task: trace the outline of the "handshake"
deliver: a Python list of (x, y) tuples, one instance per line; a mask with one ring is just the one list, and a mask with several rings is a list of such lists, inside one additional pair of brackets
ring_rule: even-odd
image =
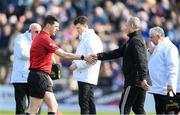
[(96, 63), (98, 59), (96, 54), (90, 54), (92, 55), (88, 55), (84, 56), (84, 60), (89, 64), (95, 64)]
[[(91, 65), (96, 63), (98, 59), (96, 54), (92, 54), (90, 55), (84, 55), (84, 60), (85, 60), (87, 64)], [(70, 70), (73, 71), (76, 69), (77, 69), (77, 65), (74, 63), (72, 63), (70, 67)]]

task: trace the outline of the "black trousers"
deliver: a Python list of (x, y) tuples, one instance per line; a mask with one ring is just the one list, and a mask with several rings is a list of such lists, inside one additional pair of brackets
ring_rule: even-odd
[[(176, 93), (178, 100), (180, 100), (180, 93)], [(176, 109), (175, 114), (178, 114), (180, 111), (180, 107), (179, 110), (177, 110)], [(179, 106), (180, 106), (180, 102), (178, 102)]]
[(146, 91), (139, 87), (133, 86), (129, 86), (125, 88), (124, 89), (124, 90), (122, 94), (121, 100), (119, 105), (120, 113), (121, 114), (130, 114), (131, 109), (132, 107), (133, 112), (136, 114), (141, 114), (141, 115), (145, 114), (144, 105), (146, 93)]
[(16, 107), (16, 114), (25, 114), (27, 106), (26, 105), (26, 99), (28, 99), (28, 104), (29, 102), (29, 88), (27, 83), (13, 83), (15, 95)]
[(94, 85), (88, 83), (80, 82), (78, 80), (78, 85), (79, 91), (78, 96), (79, 94), (79, 105), (81, 110), (81, 114), (96, 114), (96, 109), (94, 101)]

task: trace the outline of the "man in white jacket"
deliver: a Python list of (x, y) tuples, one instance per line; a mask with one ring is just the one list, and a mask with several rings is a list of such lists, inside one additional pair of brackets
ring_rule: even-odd
[[(84, 61), (76, 60), (77, 61), (73, 61), (72, 66), (71, 64), (70, 68), (73, 72), (73, 79), (78, 81), (79, 93), (79, 103), (81, 111), (81, 114), (96, 114), (96, 110), (94, 100), (94, 93), (93, 95), (94, 86), (97, 85), (99, 73), (100, 65), (100, 63), (102, 62), (98, 61), (94, 64), (89, 64)], [(79, 16), (81, 17), (77, 17), (74, 21), (75, 28), (76, 28), (79, 34), (80, 43), (79, 44), (75, 53), (80, 55), (83, 54), (96, 54), (103, 51), (103, 48), (102, 43), (100, 39), (96, 34), (93, 29), (89, 29), (88, 24), (88, 18), (84, 16)]]
[(26, 110), (25, 112), (27, 106), (26, 105), (26, 99), (27, 97), (29, 101), (29, 89), (27, 81), (27, 76), (28, 78), (29, 69), (28, 71), (30, 60), (29, 62), (30, 56), (30, 49), (33, 38), (41, 31), (41, 27), (40, 25), (36, 23), (33, 23), (29, 26), (29, 30), (24, 33), (21, 34), (16, 37), (14, 47), (14, 56), (13, 69), (11, 79), (11, 83), (13, 84), (14, 88), (15, 95), (16, 107), (16, 114), (25, 114)]
[(167, 92), (172, 90), (172, 91), (176, 92), (177, 81), (178, 75), (178, 61), (179, 63), (178, 56), (178, 51), (175, 45), (170, 41), (168, 37), (165, 37), (165, 35), (163, 29), (159, 27), (153, 27), (152, 29), (151, 27), (149, 34), (150, 34), (151, 40), (154, 44), (155, 46), (152, 51), (153, 51), (151, 55), (148, 63), (148, 67), (150, 76), (152, 83), (152, 87), (151, 87), (149, 92), (153, 94), (155, 102), (156, 115), (157, 114), (165, 114), (167, 113), (165, 109), (166, 99)]

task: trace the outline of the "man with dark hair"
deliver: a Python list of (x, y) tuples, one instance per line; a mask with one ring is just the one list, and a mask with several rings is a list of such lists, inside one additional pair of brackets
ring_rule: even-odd
[(53, 22), (59, 22), (59, 21), (56, 17), (49, 15), (48, 15), (44, 21), (43, 23), (43, 27), (44, 27), (48, 24), (52, 25), (53, 24), (55, 23)]
[(77, 17), (74, 21), (74, 25), (76, 26), (78, 24), (88, 24), (88, 18), (85, 16), (81, 16)]
[(51, 71), (52, 65), (52, 54), (54, 53), (62, 57), (63, 58), (71, 60), (84, 60), (90, 63), (92, 63), (94, 59), (90, 56), (77, 55), (70, 53), (68, 53), (58, 47), (55, 43), (50, 37), (50, 36), (54, 36), (59, 29), (59, 24), (58, 20), (54, 17), (50, 15), (45, 18), (43, 28), (41, 32), (36, 36), (32, 43), (32, 45), (30, 51), (30, 70), (28, 78), (28, 82), (30, 87), (30, 101), (29, 110), (30, 114), (35, 114), (37, 113), (40, 106), (43, 101), (47, 104), (48, 108), (48, 114), (52, 115), (56, 114), (58, 109), (58, 105), (56, 100), (52, 89), (53, 83), (53, 82), (49, 75)]
[[(79, 105), (81, 110), (81, 114), (96, 114), (96, 109), (94, 101), (94, 88), (97, 84), (99, 73), (100, 66), (101, 62), (99, 61), (92, 65), (86, 63), (85, 61), (75, 60), (71, 66), (70, 67), (71, 70), (74, 71), (73, 74), (73, 79), (78, 81), (79, 95)], [(103, 51), (103, 48), (102, 43), (100, 39), (96, 34), (93, 29), (89, 29), (88, 24), (88, 18), (84, 16), (79, 16), (74, 20), (74, 24), (77, 31), (78, 31), (79, 35), (80, 42), (75, 53), (80, 55), (83, 54), (96, 54)]]
[(127, 33), (129, 37), (129, 40), (121, 47), (112, 51), (99, 53), (97, 55), (97, 59), (100, 60), (108, 60), (123, 57), (123, 70), (122, 68), (125, 77), (125, 81), (124, 90), (122, 93), (121, 100), (119, 105), (120, 113), (123, 114), (129, 114), (132, 107), (133, 112), (136, 114), (145, 114), (144, 105), (146, 90), (148, 90), (150, 86), (147, 82), (148, 72), (147, 58), (145, 45), (140, 31), (140, 27), (141, 23), (138, 17), (131, 17), (127, 22)]

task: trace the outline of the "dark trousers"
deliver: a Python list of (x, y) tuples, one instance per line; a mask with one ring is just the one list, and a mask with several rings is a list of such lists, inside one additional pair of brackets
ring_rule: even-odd
[(27, 83), (13, 83), (15, 95), (16, 107), (16, 114), (25, 114), (27, 106), (26, 105), (26, 99), (28, 99), (28, 104), (29, 102), (29, 88)]
[(125, 88), (124, 89), (124, 90), (122, 94), (121, 100), (119, 105), (120, 113), (121, 114), (130, 114), (131, 109), (132, 107), (133, 112), (136, 114), (141, 114), (141, 115), (145, 114), (144, 105), (146, 93), (146, 91), (139, 87), (133, 86), (129, 86)]
[[(178, 105), (180, 106), (180, 93), (176, 93), (176, 95), (178, 99)], [(177, 110), (176, 109), (175, 114), (178, 114), (180, 111), (180, 107), (179, 110)]]
[(167, 100), (166, 95), (154, 94), (153, 93), (155, 104), (156, 114), (173, 114), (173, 112), (167, 112), (165, 108), (166, 102), (166, 98)]
[(81, 110), (81, 114), (96, 114), (96, 109), (94, 101), (94, 85), (87, 83), (82, 82), (78, 82), (79, 94), (79, 105)]

